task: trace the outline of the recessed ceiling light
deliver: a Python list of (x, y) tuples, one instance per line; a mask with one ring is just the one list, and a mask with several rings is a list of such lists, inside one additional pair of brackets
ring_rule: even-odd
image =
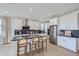
[(34, 9), (30, 8), (30, 12), (31, 11)]
[(48, 16), (51, 16), (53, 14), (48, 14)]
[(8, 11), (4, 11), (4, 13), (8, 13)]

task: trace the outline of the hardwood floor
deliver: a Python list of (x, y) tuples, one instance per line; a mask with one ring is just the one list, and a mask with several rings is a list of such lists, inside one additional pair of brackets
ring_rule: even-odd
[[(65, 49), (53, 44), (49, 43), (48, 42), (48, 47), (47, 51), (45, 50), (44, 52), (34, 55), (37, 56), (79, 56), (79, 53), (76, 53), (69, 50)], [(16, 56), (16, 42), (14, 41), (15, 42), (11, 42), (13, 43), (5, 46), (4, 45), (0, 45), (0, 56)]]
[(78, 56), (79, 54), (76, 53), (71, 51), (58, 46), (50, 43), (48, 45), (48, 49), (47, 53), (48, 51), (47, 55), (50, 56)]

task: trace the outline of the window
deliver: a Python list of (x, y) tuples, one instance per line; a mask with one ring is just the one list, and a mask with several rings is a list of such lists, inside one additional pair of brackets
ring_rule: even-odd
[(44, 25), (42, 22), (41, 26), (41, 30), (44, 31), (45, 30)]
[(46, 22), (45, 24), (45, 32), (47, 33), (48, 28), (48, 24)]
[(41, 29), (43, 32), (44, 30), (46, 34), (47, 33), (48, 27), (48, 23), (41, 23)]

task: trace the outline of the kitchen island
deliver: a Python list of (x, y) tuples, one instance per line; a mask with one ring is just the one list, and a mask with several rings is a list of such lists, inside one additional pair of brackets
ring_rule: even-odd
[(34, 34), (26, 34), (14, 35), (13, 39), (11, 40), (14, 41), (18, 41), (16, 40), (21, 39), (21, 37), (33, 36), (47, 36), (47, 33), (36, 33)]

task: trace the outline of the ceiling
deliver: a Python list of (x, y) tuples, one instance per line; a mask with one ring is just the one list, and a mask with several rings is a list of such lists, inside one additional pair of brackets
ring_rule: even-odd
[(64, 13), (65, 13), (79, 9), (79, 3), (0, 3), (0, 16), (8, 16), (17, 17), (15, 16), (20, 17), (31, 18), (39, 20), (43, 20), (45, 21), (48, 20), (52, 15), (52, 17), (63, 14)]

